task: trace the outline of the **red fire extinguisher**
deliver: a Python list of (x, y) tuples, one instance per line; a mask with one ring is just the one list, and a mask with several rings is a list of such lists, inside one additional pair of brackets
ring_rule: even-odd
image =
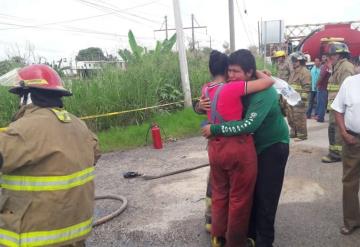
[(153, 147), (156, 149), (162, 149), (163, 145), (162, 144), (162, 140), (159, 126), (155, 123), (153, 123), (151, 127), (151, 131), (153, 143)]

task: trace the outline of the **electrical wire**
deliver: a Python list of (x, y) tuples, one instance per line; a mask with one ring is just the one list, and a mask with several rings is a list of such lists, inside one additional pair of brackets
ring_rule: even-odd
[[(26, 28), (32, 28), (42, 30), (54, 30), (68, 32), (80, 33), (84, 34), (99, 35), (117, 37), (123, 37), (127, 38), (128, 36), (129, 35), (121, 34), (111, 33), (88, 29), (72, 27), (61, 28), (51, 27), (40, 27), (35, 25), (31, 25), (33, 26), (19, 24), (6, 22), (0, 22), (0, 24), (6, 25), (19, 27)], [(153, 37), (136, 37), (139, 39), (144, 39), (153, 40)], [(3, 30), (8, 30), (6, 29), (0, 29), (0, 31)]]
[(246, 24), (240, 9), (239, 5), (238, 0), (236, 0), (236, 3), (239, 14), (244, 30), (248, 40), (251, 45), (254, 45), (255, 43), (248, 31)]
[[(158, 24), (158, 21), (155, 21), (138, 15), (130, 13), (127, 12), (116, 8), (114, 8), (104, 5), (88, 0), (78, 0), (78, 1), (88, 5), (96, 9), (107, 12), (107, 11), (111, 11), (115, 12), (115, 14), (120, 16), (124, 18), (128, 18), (129, 20), (129, 17), (125, 17), (124, 15), (128, 15), (150, 22), (154, 24)], [(139, 21), (133, 20), (134, 21), (138, 23), (140, 23)], [(141, 24), (143, 24), (142, 22)]]
[[(72, 19), (47, 23), (40, 24), (36, 25), (32, 25), (28, 27), (21, 27), (4, 29), (0, 29), (1, 30), (21, 29), (25, 28), (38, 27), (61, 24), (74, 22), (86, 20), (90, 19), (97, 18), (109, 15), (112, 15), (118, 12), (116, 11), (112, 11), (114, 12), (111, 12), (103, 14), (90, 16), (79, 18)], [(157, 2), (159, 1), (154, 1), (134, 6), (127, 8), (119, 10), (121, 11), (125, 11), (129, 10), (143, 7)], [(0, 13), (0, 16), (4, 16), (13, 18), (18, 19), (22, 19), (27, 21), (31, 19), (24, 19), (16, 16)]]

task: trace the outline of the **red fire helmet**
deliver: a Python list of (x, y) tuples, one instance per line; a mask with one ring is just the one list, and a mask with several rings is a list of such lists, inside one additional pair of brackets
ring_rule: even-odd
[(56, 92), (63, 96), (71, 96), (72, 94), (71, 92), (64, 88), (63, 83), (60, 77), (56, 71), (49, 66), (42, 64), (33, 64), (35, 65), (30, 65), (18, 70), (14, 74), (12, 87), (9, 91), (15, 94), (21, 94), (23, 90), (28, 89), (37, 89)]

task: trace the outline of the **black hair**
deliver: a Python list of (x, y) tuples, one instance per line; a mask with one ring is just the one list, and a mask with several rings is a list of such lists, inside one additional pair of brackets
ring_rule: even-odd
[(212, 76), (214, 77), (219, 75), (223, 76), (226, 75), (228, 64), (228, 57), (227, 55), (216, 50), (212, 50), (214, 51), (211, 51), (209, 61), (209, 70)]
[(256, 78), (256, 63), (255, 58), (251, 52), (249, 50), (245, 49), (240, 49), (230, 54), (229, 59), (229, 65), (236, 65), (240, 66), (245, 73), (251, 72), (252, 73), (251, 78)]

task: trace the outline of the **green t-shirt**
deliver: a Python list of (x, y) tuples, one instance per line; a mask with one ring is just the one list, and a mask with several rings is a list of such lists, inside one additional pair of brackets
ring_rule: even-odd
[(246, 113), (244, 119), (240, 121), (234, 121), (216, 125), (211, 125), (211, 133), (215, 136), (234, 136), (249, 133), (254, 133), (254, 137), (257, 154), (260, 154), (263, 150), (272, 145), (280, 142), (285, 143), (289, 143), (289, 130), (286, 122), (280, 108), (279, 100), (279, 96), (274, 88), (272, 87), (263, 91), (243, 97), (243, 101), (244, 109), (246, 109)]

